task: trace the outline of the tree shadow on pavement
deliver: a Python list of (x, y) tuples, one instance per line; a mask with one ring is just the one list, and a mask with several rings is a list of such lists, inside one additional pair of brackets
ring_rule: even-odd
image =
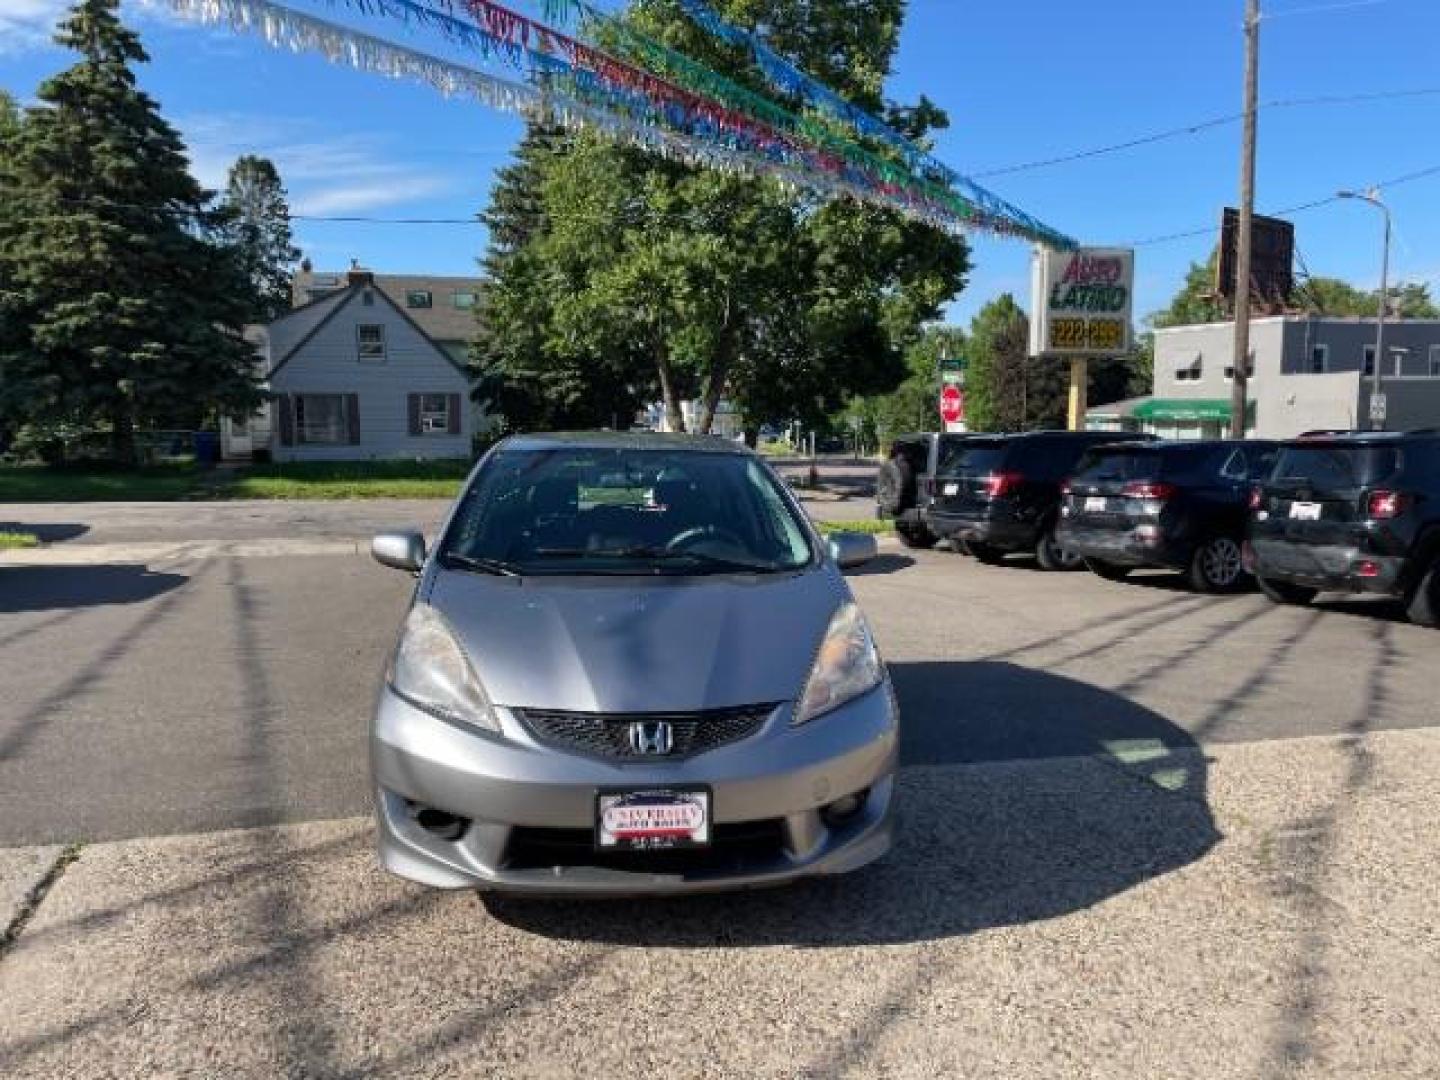
[(60, 543), (77, 538), (90, 531), (90, 525), (75, 523), (27, 523), (8, 521), (0, 521), (0, 532), (8, 532), (34, 535), (41, 543), (50, 544)]
[(139, 603), (152, 599), (183, 584), (188, 578), (179, 574), (154, 572), (139, 564), (96, 564), (92, 565), (34, 565), (0, 566), (0, 614), (43, 611), (65, 608), (85, 608), (106, 605)]
[(908, 556), (897, 554), (881, 554), (862, 565), (844, 570), (845, 577), (858, 577), (883, 575), (897, 572), (915, 566), (915, 560)]
[(813, 880), (780, 891), (609, 903), (484, 898), (489, 913), (515, 927), (545, 936), (634, 947), (851, 946), (931, 940), (1069, 915), (1200, 859), (1221, 839), (1207, 803), (1207, 761), (1191, 738), (1167, 719), (1118, 695), (1066, 678), (1001, 663), (936, 662), (892, 665), (904, 717), (897, 845), (883, 861), (850, 877)]

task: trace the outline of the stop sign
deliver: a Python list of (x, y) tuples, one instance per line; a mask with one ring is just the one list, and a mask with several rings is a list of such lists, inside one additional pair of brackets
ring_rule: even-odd
[(952, 384), (946, 384), (942, 390), (940, 400), (940, 413), (943, 421), (947, 423), (958, 423), (964, 419), (965, 411), (964, 394), (959, 386)]

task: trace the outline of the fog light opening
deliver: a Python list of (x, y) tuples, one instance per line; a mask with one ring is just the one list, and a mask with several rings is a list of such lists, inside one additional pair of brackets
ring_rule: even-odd
[(453, 841), (460, 839), (470, 824), (468, 819), (425, 805), (411, 802), (407, 804), (412, 819), (424, 830), (439, 839)]
[(832, 828), (842, 826), (856, 817), (864, 807), (868, 796), (868, 788), (866, 790), (842, 797), (824, 806), (821, 811), (822, 819), (827, 826)]

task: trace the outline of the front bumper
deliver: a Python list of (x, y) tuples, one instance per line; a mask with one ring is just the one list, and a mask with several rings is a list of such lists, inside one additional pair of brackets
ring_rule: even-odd
[(1352, 544), (1312, 544), (1253, 537), (1250, 543), (1252, 571), (1258, 577), (1329, 591), (1390, 595), (1401, 595), (1405, 560), (1400, 557), (1369, 554), (1360, 546)]
[[(371, 744), (380, 861), (395, 874), (440, 888), (477, 888), (518, 894), (611, 896), (691, 893), (778, 885), (804, 877), (850, 872), (884, 855), (892, 841), (894, 780), (898, 747), (898, 715), (889, 683), (800, 728), (790, 727), (790, 706), (779, 707), (756, 736), (682, 761), (648, 764), (593, 759), (539, 746), (513, 717), (500, 710), (505, 739), (473, 731), (430, 716), (383, 687), (376, 709)], [(633, 855), (621, 869), (611, 860), (570, 859), (555, 867), (513, 858), (522, 837), (539, 835), (569, 838), (593, 828), (597, 788), (684, 786), (707, 785), (713, 793), (712, 812), (717, 835), (713, 852), (687, 860), (657, 860), (655, 869)], [(720, 848), (720, 832), (770, 826), (777, 841), (771, 847)], [(416, 819), (417, 805), (468, 821), (461, 836), (441, 837)], [(833, 828), (825, 823), (820, 809), (845, 796), (869, 791), (861, 811)]]

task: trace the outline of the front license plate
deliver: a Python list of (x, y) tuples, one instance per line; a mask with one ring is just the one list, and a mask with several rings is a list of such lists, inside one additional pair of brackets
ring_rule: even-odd
[(709, 846), (711, 837), (711, 792), (707, 789), (648, 789), (644, 790), (602, 791), (597, 794), (596, 844), (598, 848), (606, 850), (668, 850)]
[(1085, 498), (1084, 507), (1085, 512), (1104, 512), (1107, 508), (1107, 499), (1104, 497), (1092, 497)]
[(1306, 521), (1317, 521), (1321, 519), (1323, 505), (1313, 502), (1296, 501), (1291, 503), (1290, 514), (1291, 519)]

